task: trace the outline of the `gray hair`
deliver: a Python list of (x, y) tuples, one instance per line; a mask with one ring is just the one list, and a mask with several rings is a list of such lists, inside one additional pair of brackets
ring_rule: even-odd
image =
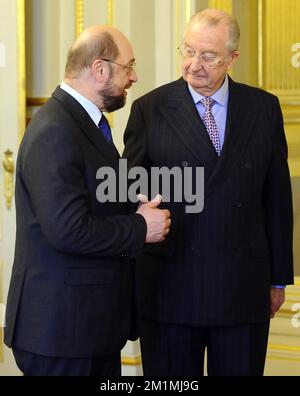
[(227, 49), (230, 53), (238, 49), (240, 36), (240, 30), (238, 22), (236, 18), (223, 11), (215, 9), (208, 8), (198, 12), (192, 16), (187, 26), (185, 34), (191, 25), (198, 23), (204, 24), (210, 26), (216, 26), (220, 23), (224, 21), (229, 29), (229, 40), (227, 44)]

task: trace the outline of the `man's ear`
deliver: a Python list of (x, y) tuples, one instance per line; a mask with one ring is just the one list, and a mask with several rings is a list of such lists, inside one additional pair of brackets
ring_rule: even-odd
[(235, 51), (230, 55), (231, 59), (228, 65), (227, 70), (229, 71), (233, 66), (237, 60), (240, 54), (239, 51)]
[(102, 82), (107, 80), (109, 73), (109, 71), (106, 62), (105, 62), (100, 59), (96, 59), (92, 64), (91, 67), (91, 71), (94, 77), (98, 82)]

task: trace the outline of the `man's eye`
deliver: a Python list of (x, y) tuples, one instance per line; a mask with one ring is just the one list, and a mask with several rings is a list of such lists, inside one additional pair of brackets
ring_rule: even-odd
[(213, 61), (217, 59), (217, 57), (213, 55), (205, 54), (203, 56), (203, 60), (206, 61)]
[(186, 50), (187, 54), (193, 56), (194, 55), (194, 51), (192, 49), (186, 48)]

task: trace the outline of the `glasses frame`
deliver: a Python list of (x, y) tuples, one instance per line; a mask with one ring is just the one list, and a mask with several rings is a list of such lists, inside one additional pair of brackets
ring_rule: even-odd
[(118, 63), (114, 61), (104, 58), (99, 58), (103, 61), (114, 64), (121, 66), (121, 67), (129, 69), (131, 71), (135, 71), (136, 66), (136, 62), (134, 62), (130, 65), (126, 65)]
[(187, 58), (192, 59), (195, 57), (196, 57), (209, 68), (213, 69), (222, 64), (223, 62), (227, 57), (226, 55), (224, 58), (216, 57), (216, 61), (214, 64), (210, 64), (206, 63), (203, 59), (204, 55), (202, 54), (198, 54), (195, 50), (191, 48), (191, 51), (190, 51), (193, 55), (189, 57), (184, 55), (183, 51), (187, 49), (188, 48), (184, 45), (180, 45), (182, 46), (178, 46), (177, 49), (183, 58)]

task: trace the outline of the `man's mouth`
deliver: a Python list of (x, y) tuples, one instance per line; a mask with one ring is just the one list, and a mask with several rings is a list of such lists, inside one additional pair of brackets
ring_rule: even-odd
[(124, 93), (127, 97), (128, 92), (127, 92), (131, 87), (132, 85), (131, 84), (129, 85), (124, 88)]
[(208, 76), (204, 75), (198, 75), (193, 73), (189, 73), (192, 77), (198, 79), (202, 78), (206, 78)]

